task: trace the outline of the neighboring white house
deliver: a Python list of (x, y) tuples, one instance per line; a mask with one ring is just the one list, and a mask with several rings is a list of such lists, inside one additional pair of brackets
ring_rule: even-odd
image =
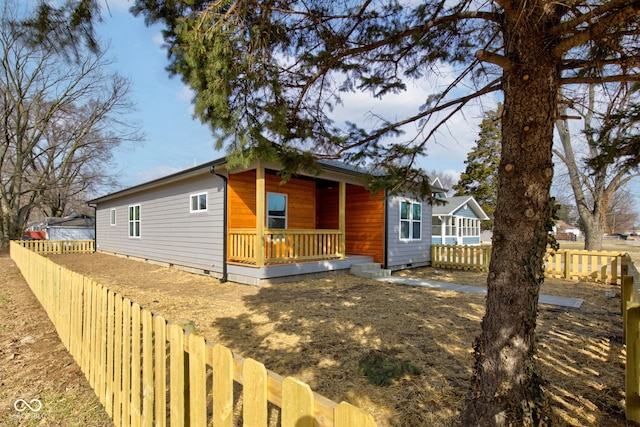
[(66, 217), (47, 217), (41, 222), (28, 227), (26, 235), (31, 235), (35, 232), (44, 237), (35, 237), (38, 238), (45, 238), (49, 240), (91, 240), (95, 239), (95, 217), (88, 215), (74, 213), (70, 216)]
[(481, 222), (490, 219), (472, 196), (462, 196), (446, 197), (446, 190), (442, 188), (442, 185), (437, 177), (432, 183), (433, 195), (445, 203), (434, 204), (432, 212), (432, 244), (461, 245), (481, 245)]

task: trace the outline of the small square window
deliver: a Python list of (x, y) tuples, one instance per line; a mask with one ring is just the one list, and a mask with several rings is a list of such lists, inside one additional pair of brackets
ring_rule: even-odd
[(198, 212), (207, 211), (207, 193), (201, 193), (195, 194), (190, 196), (190, 212)]

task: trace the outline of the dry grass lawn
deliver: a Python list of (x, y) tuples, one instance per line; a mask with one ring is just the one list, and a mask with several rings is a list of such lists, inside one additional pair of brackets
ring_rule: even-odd
[[(390, 284), (344, 275), (259, 288), (222, 282), (215, 279), (104, 254), (53, 256), (54, 261), (93, 278), (171, 321), (194, 320), (197, 332), (210, 341), (224, 344), (240, 355), (260, 360), (271, 370), (285, 376), (294, 376), (308, 383), (313, 390), (335, 401), (348, 401), (370, 412), (381, 426), (453, 426), (468, 393), (473, 364), (472, 344), (479, 331), (484, 309), (484, 296)], [(625, 354), (622, 337), (619, 286), (549, 279), (543, 286), (541, 293), (585, 299), (582, 308), (574, 311), (541, 305), (538, 324), (539, 344), (538, 358), (552, 408), (552, 424), (578, 426), (624, 426), (624, 376)], [(421, 375), (408, 375), (385, 387), (371, 384), (360, 369), (358, 362), (373, 351), (408, 362), (419, 368)], [(425, 268), (399, 273), (405, 275), (484, 287), (484, 275), (479, 273), (442, 271)]]

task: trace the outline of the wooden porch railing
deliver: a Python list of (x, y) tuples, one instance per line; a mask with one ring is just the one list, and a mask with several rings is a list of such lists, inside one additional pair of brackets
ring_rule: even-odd
[(264, 230), (263, 249), (263, 260), (258, 259), (257, 245), (260, 240), (257, 235), (256, 229), (230, 229), (229, 234), (229, 261), (259, 265), (299, 261), (307, 261), (344, 258), (344, 254), (341, 250), (343, 235), (340, 230), (291, 229), (268, 229)]

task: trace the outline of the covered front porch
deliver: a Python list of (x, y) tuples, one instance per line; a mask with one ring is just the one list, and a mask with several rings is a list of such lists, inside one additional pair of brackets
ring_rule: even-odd
[(283, 184), (276, 170), (266, 165), (258, 164), (249, 169), (229, 174), (229, 189), (228, 264), (253, 268), (325, 261), (339, 261), (347, 258), (347, 253), (362, 255), (382, 261), (382, 253), (384, 209), (382, 199), (371, 195), (357, 176), (327, 170), (318, 176), (295, 176)]

